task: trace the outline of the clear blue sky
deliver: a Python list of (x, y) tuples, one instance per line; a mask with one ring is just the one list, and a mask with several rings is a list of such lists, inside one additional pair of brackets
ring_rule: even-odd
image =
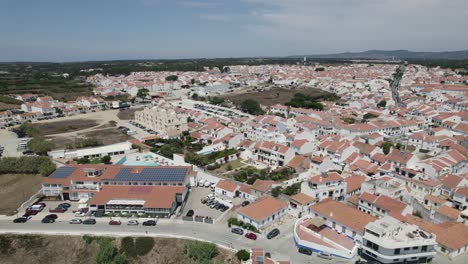
[(136, 59), (261, 56), (278, 56), (300, 54), (316, 54), (373, 49), (407, 49), (421, 51), (459, 50), (468, 48), (468, 1), (464, 0), (217, 0), (5, 0), (0, 0), (0, 61), (63, 61), (117, 59)]

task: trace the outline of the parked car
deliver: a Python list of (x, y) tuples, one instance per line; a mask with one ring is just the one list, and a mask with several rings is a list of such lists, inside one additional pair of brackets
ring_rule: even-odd
[(201, 203), (204, 204), (210, 199), (208, 197), (204, 197), (202, 198), (201, 199)]
[(109, 225), (121, 225), (121, 222), (118, 220), (110, 220), (109, 223)]
[(71, 207), (71, 204), (69, 203), (62, 203), (57, 206), (58, 207), (67, 208), (67, 209)]
[(36, 215), (41, 211), (27, 209), (25, 213), (30, 216), (32, 215)]
[(156, 221), (154, 220), (148, 220), (146, 221), (145, 221), (141, 224), (144, 226), (156, 226)]
[(280, 233), (279, 229), (276, 228), (272, 230), (267, 234), (267, 239), (271, 239), (279, 235)]
[(55, 220), (59, 217), (55, 214), (50, 214), (45, 217), (50, 218)]
[(206, 181), (204, 184), (205, 189), (206, 188), (210, 187), (212, 183), (210, 181)]
[(312, 255), (312, 250), (311, 250), (307, 248), (302, 247), (298, 249), (298, 252), (306, 255)]
[(188, 211), (186, 215), (186, 216), (191, 217), (194, 215), (194, 209), (193, 211), (192, 209)]
[(45, 208), (46, 206), (47, 205), (43, 202), (39, 202), (34, 205), (39, 205), (43, 207), (41, 208)]
[(82, 220), (80, 219), (72, 219), (68, 222), (71, 224), (81, 224), (82, 222)]
[(30, 219), (26, 217), (20, 217), (13, 220), (14, 223), (24, 223), (28, 221)]
[(63, 213), (67, 211), (67, 208), (59, 207), (53, 209), (49, 209), (49, 212), (52, 213)]
[(251, 232), (247, 233), (246, 232), (245, 237), (249, 239), (255, 240), (257, 239), (257, 235)]
[(87, 214), (79, 211), (75, 213), (74, 216), (77, 217), (83, 217)]
[(325, 259), (331, 260), (332, 258), (333, 257), (329, 254), (324, 252), (320, 252), (320, 253), (316, 255), (319, 257)]
[(53, 223), (56, 221), (54, 219), (46, 217), (45, 217), (40, 221), (43, 223)]
[(242, 202), (241, 206), (244, 207), (250, 204), (250, 202), (249, 201), (245, 201), (243, 202)]
[(210, 206), (210, 208), (214, 209), (217, 205), (218, 207), (219, 202), (218, 201), (214, 201)]
[(96, 220), (91, 218), (85, 220), (84, 219), (83, 224), (88, 225), (92, 225), (96, 224)]
[(239, 235), (243, 235), (244, 232), (243, 229), (239, 228), (233, 228), (232, 227), (231, 232)]
[(134, 225), (134, 226), (139, 224), (140, 223), (136, 220), (131, 220), (127, 222), (127, 225)]

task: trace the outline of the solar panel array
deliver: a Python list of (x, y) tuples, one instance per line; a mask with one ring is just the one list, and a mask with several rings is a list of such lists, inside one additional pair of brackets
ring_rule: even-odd
[(66, 178), (73, 173), (76, 169), (75, 167), (60, 167), (49, 176), (49, 178)]
[(187, 172), (187, 168), (162, 168), (164, 167), (159, 168), (143, 168), (141, 171), (134, 173), (131, 172), (132, 168), (124, 168), (120, 169), (116, 176), (109, 180), (120, 181), (126, 181), (149, 182), (184, 182)]

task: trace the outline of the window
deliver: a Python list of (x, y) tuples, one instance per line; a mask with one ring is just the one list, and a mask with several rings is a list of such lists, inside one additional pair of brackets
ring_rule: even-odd
[(411, 249), (409, 247), (405, 247), (404, 250), (406, 251)]
[(399, 248), (394, 250), (394, 254), (396, 255), (400, 254), (400, 249)]
[(418, 246), (415, 246), (412, 248), (413, 250), (418, 249)]

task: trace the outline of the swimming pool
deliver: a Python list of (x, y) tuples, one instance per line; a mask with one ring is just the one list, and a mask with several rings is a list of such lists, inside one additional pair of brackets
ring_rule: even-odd
[(157, 166), (161, 165), (157, 162), (147, 161), (135, 161), (131, 162), (127, 162), (122, 165), (131, 166)]

